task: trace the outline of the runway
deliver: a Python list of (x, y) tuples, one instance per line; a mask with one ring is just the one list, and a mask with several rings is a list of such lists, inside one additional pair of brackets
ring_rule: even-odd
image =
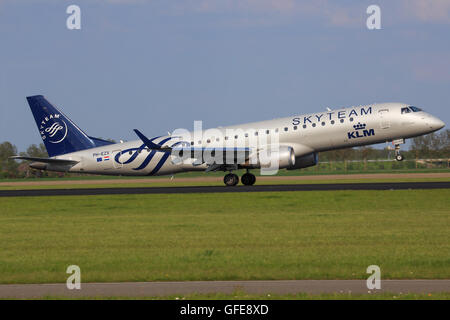
[(324, 184), (320, 183), (314, 184), (291, 184), (269, 185), (239, 186), (232, 187), (218, 186), (196, 186), (174, 187), (144, 187), (138, 188), (134, 187), (124, 188), (100, 188), (50, 189), (9, 190), (0, 190), (0, 197), (50, 196), (70, 196), (99, 195), (121, 195), (144, 194), (172, 194), (195, 193), (224, 193), (247, 192), (275, 192), (298, 191), (325, 191), (348, 190), (397, 190), (420, 189), (446, 189), (450, 188), (450, 180), (443, 182), (397, 182), (375, 183), (348, 183)]
[(366, 280), (271, 280), (267, 281), (199, 281), (177, 282), (134, 282), (112, 283), (81, 283), (81, 289), (68, 290), (65, 284), (34, 284), (0, 285), (0, 298), (16, 298), (20, 299), (49, 297), (150, 297), (176, 295), (218, 293), (231, 294), (237, 291), (253, 294), (287, 294), (306, 293), (310, 294), (331, 293), (345, 293), (362, 294), (384, 292), (396, 294), (403, 293), (420, 293), (449, 292), (450, 288), (450, 280), (381, 280), (381, 289), (367, 289)]

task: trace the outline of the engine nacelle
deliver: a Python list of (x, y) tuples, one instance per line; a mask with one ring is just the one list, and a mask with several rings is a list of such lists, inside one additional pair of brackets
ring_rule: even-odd
[(254, 167), (270, 168), (274, 168), (281, 169), (290, 167), (295, 166), (296, 162), (295, 154), (293, 148), (288, 146), (281, 146), (278, 148), (269, 149), (260, 151), (257, 156), (257, 159), (252, 159), (252, 156), (249, 160), (249, 164)]
[(295, 159), (295, 163), (292, 167), (287, 167), (287, 170), (292, 170), (304, 168), (316, 165), (318, 162), (318, 154), (316, 153), (311, 153), (306, 155), (297, 157)]

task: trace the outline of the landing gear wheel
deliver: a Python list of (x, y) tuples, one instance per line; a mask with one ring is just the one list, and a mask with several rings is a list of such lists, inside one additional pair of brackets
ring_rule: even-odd
[(242, 175), (241, 180), (241, 181), (244, 185), (249, 186), (253, 185), (256, 181), (256, 177), (252, 174), (250, 173), (246, 173)]
[(224, 182), (226, 186), (236, 186), (239, 182), (239, 177), (236, 175), (231, 173), (224, 176)]
[(401, 154), (397, 154), (395, 158), (397, 161), (403, 161), (404, 159), (404, 158)]

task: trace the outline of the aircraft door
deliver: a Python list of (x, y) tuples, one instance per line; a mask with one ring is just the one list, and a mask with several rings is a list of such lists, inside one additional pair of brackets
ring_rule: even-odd
[(382, 129), (386, 129), (390, 128), (390, 122), (388, 117), (389, 115), (389, 110), (387, 109), (382, 109), (378, 111), (380, 118), (380, 128)]

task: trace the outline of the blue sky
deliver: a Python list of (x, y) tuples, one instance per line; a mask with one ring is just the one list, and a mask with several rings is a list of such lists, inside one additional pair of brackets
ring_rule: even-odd
[[(166, 1), (160, 0), (41, 0), (0, 0), (0, 141), (12, 141), (22, 152), (30, 143), (41, 143), (40, 137), (25, 98), (29, 95), (43, 94), (91, 136), (129, 140), (136, 139), (132, 129), (137, 128), (149, 136), (164, 134), (177, 128), (192, 129), (194, 120), (203, 120), (205, 128), (249, 122), (324, 110), (330, 108), (390, 101), (400, 101), (420, 106), (450, 124), (450, 0), (333, 1), (329, 0), (209, 0)], [(67, 30), (66, 25), (66, 9), (71, 3), (81, 7), (82, 30)], [(366, 25), (366, 8), (373, 3), (381, 7), (381, 30), (367, 30)]]

